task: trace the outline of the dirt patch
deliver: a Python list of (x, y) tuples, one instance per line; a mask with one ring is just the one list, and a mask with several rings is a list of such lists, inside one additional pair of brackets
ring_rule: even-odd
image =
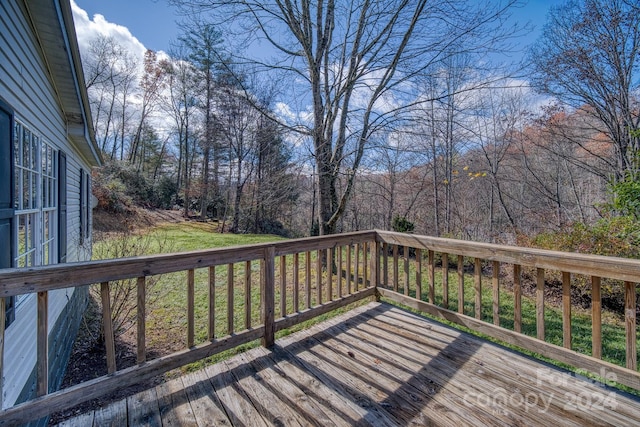
[(163, 223), (178, 223), (187, 220), (183, 217), (184, 212), (180, 210), (151, 210), (135, 207), (126, 211), (114, 213), (98, 209), (94, 210), (93, 215), (93, 230), (98, 233), (118, 233), (136, 231), (142, 230)]

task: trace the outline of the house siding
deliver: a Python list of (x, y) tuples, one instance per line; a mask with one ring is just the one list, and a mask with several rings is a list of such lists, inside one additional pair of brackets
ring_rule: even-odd
[[(79, 218), (80, 214), (79, 183), (80, 169), (90, 170), (89, 162), (78, 153), (67, 136), (65, 119), (53, 84), (48, 74), (46, 64), (38, 48), (39, 44), (25, 16), (24, 3), (18, 0), (0, 1), (0, 97), (14, 109), (15, 117), (38, 134), (51, 146), (67, 154), (67, 203), (68, 207), (67, 220), (68, 239), (67, 262), (89, 260), (91, 255), (91, 239), (86, 239), (84, 246), (79, 247)], [(36, 303), (34, 295), (30, 295), (17, 307), (15, 321), (5, 330), (4, 375), (4, 386), (1, 399), (3, 408), (9, 407), (28, 395), (34, 380), (31, 375), (35, 366), (36, 342)], [(64, 356), (69, 354), (73, 340), (67, 337), (75, 336), (77, 329), (76, 315), (65, 320), (70, 310), (80, 310), (85, 305), (69, 303), (73, 301), (86, 301), (86, 291), (80, 291), (71, 288), (49, 292), (49, 347), (55, 357), (50, 360), (52, 370), (61, 375)], [(58, 387), (60, 380), (50, 382)]]

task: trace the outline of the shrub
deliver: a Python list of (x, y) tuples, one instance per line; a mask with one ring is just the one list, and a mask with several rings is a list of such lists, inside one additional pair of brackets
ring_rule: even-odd
[(392, 223), (392, 227), (393, 231), (399, 232), (410, 233), (414, 232), (415, 228), (414, 223), (410, 221), (405, 217), (401, 217), (397, 214), (393, 219)]
[[(628, 258), (640, 259), (640, 222), (631, 216), (603, 218), (591, 226), (581, 223), (577, 223), (562, 232), (540, 234), (529, 242), (530, 246), (546, 249)], [(620, 281), (608, 280), (602, 280), (602, 306), (621, 313), (624, 306), (624, 289)], [(591, 283), (583, 277), (579, 277), (574, 280), (575, 287), (572, 293), (579, 300), (585, 302), (591, 302)]]

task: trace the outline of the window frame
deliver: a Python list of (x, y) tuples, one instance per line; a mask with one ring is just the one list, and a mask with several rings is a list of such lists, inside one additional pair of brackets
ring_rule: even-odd
[[(14, 118), (13, 135), (14, 199), (14, 240), (16, 244), (13, 257), (14, 268), (56, 264), (58, 260), (58, 211), (59, 207), (58, 190), (58, 150), (30, 126), (18, 118)], [(15, 296), (14, 311), (27, 299), (28, 295)]]

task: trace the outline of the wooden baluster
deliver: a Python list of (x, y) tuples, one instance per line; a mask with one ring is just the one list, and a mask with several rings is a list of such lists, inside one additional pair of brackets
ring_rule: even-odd
[(210, 341), (215, 339), (215, 287), (216, 277), (215, 266), (209, 266), (209, 285), (208, 312), (208, 338)]
[(299, 253), (296, 252), (294, 255), (293, 278), (293, 311), (296, 313), (300, 311), (299, 308)]
[(229, 336), (234, 333), (234, 263), (229, 263), (227, 267), (227, 332)]
[(271, 246), (266, 248), (264, 258), (262, 262), (261, 299), (261, 313), (262, 321), (265, 329), (261, 344), (265, 347), (272, 347), (275, 341), (275, 294), (275, 247)]
[(107, 364), (107, 370), (109, 374), (114, 373), (117, 369), (115, 351), (115, 343), (112, 316), (112, 310), (110, 300), (110, 287), (109, 282), (101, 282), (101, 290), (102, 314)]
[(142, 365), (146, 360), (146, 278), (143, 276), (137, 278), (137, 363)]
[(428, 250), (428, 263), (429, 285), (429, 303), (434, 305), (435, 301), (435, 258), (433, 250)]
[(481, 273), (482, 275), (481, 266), (481, 259), (475, 257), (474, 264), (474, 274), (475, 296), (475, 317), (480, 320), (482, 316), (482, 280)]
[(409, 250), (408, 246), (404, 246), (403, 249), (404, 271), (404, 285), (403, 289), (404, 291), (404, 295), (409, 295), (409, 283), (410, 279), (409, 274)]
[(368, 287), (369, 274), (368, 267), (368, 261), (369, 245), (367, 242), (363, 242), (365, 243), (362, 243), (362, 274), (363, 278), (362, 283), (364, 288)]
[(562, 272), (562, 299), (563, 309), (562, 313), (563, 327), (563, 346), (566, 348), (571, 349), (571, 293), (570, 295), (571, 287), (571, 274), (568, 272)]
[(343, 253), (343, 248), (341, 245), (338, 249), (337, 273), (337, 294), (338, 298), (341, 298), (343, 293), (342, 290), (342, 279), (343, 279), (342, 275)]
[(449, 289), (448, 282), (449, 270), (448, 253), (442, 253), (442, 274), (443, 296), (443, 307), (448, 310), (449, 302)]
[[(500, 263), (497, 261), (493, 261), (492, 266), (492, 293), (493, 315), (493, 324), (499, 326), (500, 324), (499, 310), (500, 304), (499, 278), (500, 267)], [(514, 295), (515, 293), (515, 281), (514, 283)], [(515, 270), (514, 273), (515, 276)]]
[(625, 282), (625, 318), (626, 340), (626, 367), (634, 371), (637, 371), (636, 340), (636, 303), (637, 299), (636, 292), (636, 284), (632, 282)]
[(415, 298), (421, 301), (422, 297), (422, 249), (417, 248), (415, 253), (416, 259), (416, 291)]
[(3, 382), (4, 374), (4, 350), (5, 332), (6, 326), (5, 322), (6, 312), (6, 299), (0, 297), (0, 411), (3, 407), (3, 400), (4, 380)]
[[(372, 251), (373, 251), (371, 258), (371, 280), (373, 284), (376, 288), (380, 286), (380, 254), (381, 246), (380, 242), (376, 241), (372, 243), (373, 247)], [(378, 294), (376, 291), (376, 298), (379, 299)]]
[(311, 252), (307, 251), (305, 254), (305, 266), (306, 274), (305, 281), (306, 279), (305, 288), (306, 307), (307, 309), (311, 308), (312, 301), (311, 296), (311, 283), (312, 279), (311, 274)]
[(195, 273), (193, 269), (189, 269), (187, 272), (187, 337), (187, 348), (190, 348), (194, 346), (195, 328)]
[(398, 245), (393, 245), (393, 290), (398, 293), (399, 287), (399, 276), (398, 249)]
[(48, 392), (48, 291), (37, 292), (37, 348), (36, 352), (37, 364), (37, 395), (38, 397), (46, 395)]
[(250, 329), (252, 325), (251, 317), (252, 313), (251, 306), (252, 308), (251, 299), (251, 261), (245, 261), (245, 272), (244, 295), (245, 325), (245, 329)]
[(514, 331), (518, 332), (522, 332), (522, 303), (521, 301), (522, 297), (521, 274), (521, 265), (514, 265), (514, 327)]
[(545, 339), (545, 322), (544, 315), (545, 311), (544, 302), (545, 271), (541, 268), (537, 268), (537, 273), (536, 296), (536, 317), (537, 339), (544, 341)]
[(463, 314), (464, 312), (464, 259), (462, 255), (458, 255), (457, 260), (458, 285), (458, 313)]
[(286, 255), (282, 255), (280, 258), (280, 317), (286, 317)]
[(601, 306), (601, 277), (592, 276), (592, 356), (599, 359), (602, 359), (602, 335)]
[(347, 247), (346, 264), (346, 276), (347, 294), (351, 294), (352, 292), (352, 276), (351, 278), (352, 272), (352, 246), (350, 243)]
[(388, 258), (388, 253), (389, 247), (388, 243), (384, 242), (382, 245), (383, 257), (383, 286), (386, 288), (390, 287), (389, 286), (389, 279)]
[(355, 261), (354, 266), (355, 264), (354, 279), (354, 291), (358, 291), (360, 282), (360, 252), (361, 248), (360, 244), (356, 244), (355, 249)]
[(333, 301), (333, 281), (334, 277), (333, 270), (335, 258), (335, 249), (331, 248), (327, 250), (328, 255), (327, 258), (327, 281), (326, 298), (327, 302)]
[(322, 250), (316, 250), (316, 288), (317, 298), (316, 302), (318, 305), (322, 303), (323, 298), (322, 293), (322, 271), (323, 267), (322, 262)]

